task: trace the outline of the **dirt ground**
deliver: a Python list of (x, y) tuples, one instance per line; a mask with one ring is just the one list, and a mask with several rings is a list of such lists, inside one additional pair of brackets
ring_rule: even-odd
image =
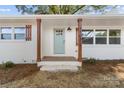
[(39, 71), (39, 67), (38, 69), (36, 64), (19, 64), (17, 65), (16, 65), (13, 67), (6, 70), (1, 67), (0, 68), (0, 84), (3, 84), (17, 80), (23, 79), (23, 78), (33, 74), (38, 71)]
[[(97, 62), (94, 64), (92, 64), (84, 63), (82, 67), (78, 72), (49, 72), (39, 71), (39, 69), (35, 66), (37, 65), (16, 65), (15, 67), (11, 68), (7, 75), (9, 79), (5, 82), (1, 83), (0, 87), (20, 87), (18, 88), (24, 87), (28, 87), (47, 88), (51, 88), (55, 87), (62, 88), (83, 88), (87, 87), (94, 88), (100, 88), (105, 87), (109, 88), (114, 87), (124, 87), (124, 61), (112, 62), (104, 61), (106, 62)], [(1, 78), (1, 74), (4, 71), (0, 70), (0, 80), (3, 80), (4, 77), (3, 73)]]

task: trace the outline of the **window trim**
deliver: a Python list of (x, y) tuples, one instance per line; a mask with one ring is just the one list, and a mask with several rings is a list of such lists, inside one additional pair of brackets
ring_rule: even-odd
[(91, 44), (84, 44), (83, 41), (83, 39), (82, 42), (84, 45), (94, 45), (94, 29), (82, 29), (82, 33), (84, 31), (92, 31), (93, 32), (93, 36), (91, 37), (83, 36), (82, 34), (82, 39), (84, 38), (93, 38), (93, 43)]
[[(121, 45), (121, 38), (122, 40), (121, 35), (122, 31), (121, 33), (122, 29), (110, 29), (108, 30), (110, 34), (110, 30), (120, 30), (119, 33), (120, 31), (120, 36), (109, 36), (109, 33), (108, 36), (108, 44), (111, 45)], [(111, 38), (120, 38), (120, 43), (118, 44), (110, 44), (109, 39)]]
[[(9, 26), (2, 26), (4, 25), (0, 26), (0, 42), (5, 42), (3, 41), (8, 42), (12, 42), (10, 41), (15, 42), (23, 42), (27, 40), (23, 39), (16, 39), (14, 38), (15, 30), (14, 28), (19, 27), (24, 27), (25, 28), (24, 24), (23, 26), (11, 26), (7, 25)], [(5, 27), (10, 27), (12, 29), (11, 38), (12, 39), (1, 39), (2, 32), (2, 28), (4, 28)], [(25, 34), (26, 34), (26, 33), (25, 32)]]
[[(95, 29), (95, 43), (94, 41), (95, 45), (106, 45), (107, 43), (107, 29)], [(97, 44), (96, 42), (96, 38), (106, 38), (106, 42), (105, 40), (106, 43), (104, 44), (100, 43), (102, 44)], [(99, 32), (102, 31), (106, 31), (106, 36), (102, 36), (102, 35), (97, 36), (96, 33), (98, 30)]]
[[(8, 40), (12, 40), (13, 39), (12, 36), (13, 33), (13, 28), (10, 26), (4, 26), (0, 27), (0, 40), (6, 40), (4, 41)], [(2, 28), (10, 28), (12, 31), (11, 33), (2, 33)], [(10, 34), (11, 36), (11, 38), (9, 39), (2, 39), (2, 35), (5, 34)]]
[[(14, 31), (13, 36), (14, 40), (25, 40), (26, 38), (26, 27), (19, 26), (17, 27), (18, 26), (14, 27)], [(16, 33), (16, 29), (15, 31), (16, 28), (25, 28), (25, 33)], [(16, 39), (15, 36), (17, 34), (24, 34), (24, 39)]]
[[(108, 26), (107, 27), (105, 26), (96, 27), (98, 26), (94, 27), (96, 26), (92, 27), (89, 27), (87, 26), (83, 28), (82, 27), (82, 32), (83, 30), (92, 29), (94, 34), (93, 39), (93, 44), (84, 44), (83, 42), (81, 43), (85, 46), (89, 46), (87, 45), (92, 46), (90, 45), (94, 46), (92, 45), (98, 46), (96, 45), (100, 46), (99, 45), (105, 46), (103, 45), (107, 46), (105, 45), (111, 45), (109, 46), (114, 45), (118, 46), (122, 45), (122, 41), (121, 43), (122, 39), (122, 27), (117, 27), (119, 26), (115, 27), (111, 26), (112, 27)], [(106, 37), (106, 44), (96, 44), (96, 37), (100, 37), (95, 35), (95, 30), (97, 30), (98, 29), (102, 29), (107, 31), (107, 35), (105, 36), (99, 36), (102, 37)], [(120, 44), (109, 44), (109, 37), (118, 38), (120, 38)], [(109, 36), (109, 30), (120, 30), (120, 36)]]

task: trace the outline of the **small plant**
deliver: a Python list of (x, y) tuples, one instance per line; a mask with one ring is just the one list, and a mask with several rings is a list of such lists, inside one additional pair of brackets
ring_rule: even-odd
[(92, 64), (96, 63), (96, 59), (94, 58), (86, 58), (82, 61), (85, 63), (89, 63)]
[(8, 68), (12, 68), (14, 65), (15, 64), (11, 61), (5, 61), (7, 62), (3, 62), (1, 66), (1, 67), (5, 69)]

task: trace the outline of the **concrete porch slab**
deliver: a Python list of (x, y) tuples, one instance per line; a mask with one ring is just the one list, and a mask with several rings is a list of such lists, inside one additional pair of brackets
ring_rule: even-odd
[(81, 67), (81, 63), (77, 61), (75, 57), (66, 57), (58, 56), (60, 57), (56, 56), (55, 57), (51, 56), (45, 56), (47, 57), (43, 57), (42, 61), (37, 63), (37, 66), (40, 67), (40, 70), (45, 71), (53, 71), (51, 72), (55, 71), (53, 72), (60, 71), (78, 71), (78, 67)]
[(81, 66), (81, 63), (77, 61), (68, 61), (70, 62), (64, 61), (40, 61), (42, 62), (38, 62), (37, 65), (39, 66), (43, 66), (48, 65), (49, 66), (53, 66), (58, 65), (56, 66), (60, 65), (73, 66)]
[(63, 61), (40, 61), (42, 62), (38, 62), (37, 65), (39, 68), (40, 66), (40, 70), (45, 71), (51, 71), (49, 72), (53, 71), (51, 72), (55, 71), (53, 72), (60, 71), (78, 71), (78, 68), (81, 67), (81, 63), (77, 61), (69, 61), (71, 62)]
[(47, 71), (52, 72), (65, 71), (70, 71), (75, 72), (79, 70), (80, 69), (76, 66), (66, 66), (58, 65), (60, 66), (55, 65), (57, 66), (44, 66), (39, 69), (42, 71)]

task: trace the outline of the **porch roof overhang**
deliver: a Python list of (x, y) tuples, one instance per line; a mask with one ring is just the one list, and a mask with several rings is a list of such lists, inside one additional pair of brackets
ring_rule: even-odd
[(87, 19), (124, 19), (124, 15), (0, 15), (0, 19), (80, 19), (78, 18)]

